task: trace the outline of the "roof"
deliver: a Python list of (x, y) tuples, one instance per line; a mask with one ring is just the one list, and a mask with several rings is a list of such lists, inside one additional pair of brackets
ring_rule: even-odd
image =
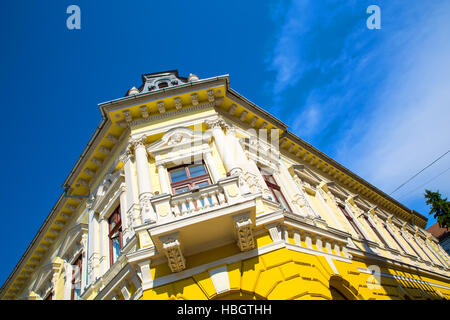
[(449, 236), (450, 234), (450, 229), (446, 228), (441, 228), (437, 222), (436, 223), (429, 227), (426, 231), (432, 234), (432, 235), (440, 240), (445, 238)]

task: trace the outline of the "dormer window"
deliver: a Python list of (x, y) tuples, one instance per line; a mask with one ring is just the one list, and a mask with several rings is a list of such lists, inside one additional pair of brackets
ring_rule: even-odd
[(168, 87), (168, 83), (166, 82), (162, 82), (158, 84), (158, 87), (159, 89)]

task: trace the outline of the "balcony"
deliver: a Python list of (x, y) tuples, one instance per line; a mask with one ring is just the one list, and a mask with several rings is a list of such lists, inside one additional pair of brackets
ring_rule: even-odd
[(163, 194), (152, 198), (152, 204), (155, 209), (156, 221), (152, 223), (139, 226), (135, 230), (138, 235), (144, 233), (150, 236), (152, 241), (148, 245), (154, 245), (158, 253), (167, 252), (169, 246), (176, 244), (182, 250), (184, 255), (188, 255), (226, 243), (239, 241), (236, 232), (239, 225), (236, 219), (242, 215), (246, 216), (245, 221), (255, 223), (256, 203), (255, 198), (261, 195), (249, 193), (242, 195), (238, 176), (231, 176), (220, 180), (215, 184), (174, 195)]

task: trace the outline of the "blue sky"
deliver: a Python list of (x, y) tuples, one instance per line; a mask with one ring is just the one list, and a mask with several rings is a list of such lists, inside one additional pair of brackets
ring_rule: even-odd
[[(196, 74), (201, 78), (229, 73), (232, 88), (289, 125), (292, 131), (379, 188), (388, 193), (450, 148), (450, 41), (450, 1), (313, 1), (188, 1), (24, 1), (1, 1), (0, 38), (1, 42), (0, 81), (3, 123), (1, 127), (3, 182), (1, 186), (2, 209), (0, 283), (5, 280), (24, 252), (62, 192), (61, 186), (102, 118), (96, 104), (123, 96), (130, 87), (141, 85), (141, 74), (178, 68), (181, 75)], [(450, 191), (450, 154), (392, 195), (404, 204), (426, 215), (428, 211), (423, 199), (423, 188), (438, 189), (447, 196)], [(376, 3), (381, 9), (381, 30), (366, 29), (366, 7)], [(66, 9), (71, 3), (81, 7), (81, 30), (68, 30)]]

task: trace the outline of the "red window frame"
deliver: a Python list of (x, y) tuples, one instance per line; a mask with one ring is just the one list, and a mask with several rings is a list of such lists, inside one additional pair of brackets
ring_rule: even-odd
[[(76, 259), (72, 265), (73, 267), (77, 267), (79, 271), (79, 273), (78, 271), (80, 286), (81, 284), (82, 266), (82, 254), (80, 254), (77, 259)], [(76, 270), (72, 269), (72, 283), (71, 296), (71, 300), (74, 300), (75, 296), (75, 286), (76, 282), (74, 282), (78, 279), (75, 279), (74, 275), (76, 275), (75, 271)]]
[(364, 239), (366, 239), (364, 235), (359, 228), (354, 220), (348, 213), (345, 208), (345, 207), (340, 204), (338, 206), (345, 217), (356, 232)]
[(408, 238), (407, 240), (403, 235), (402, 233), (402, 237), (406, 240), (405, 241), (412, 250), (414, 251), (418, 258), (422, 259), (422, 257), (417, 251), (412, 244), (408, 242)]
[(429, 255), (425, 249), (426, 248), (423, 248), (419, 242), (414, 238), (415, 239), (413, 239), (416, 244), (417, 244), (420, 249), (431, 262), (435, 263), (434, 261)]
[[(190, 190), (197, 188), (196, 185), (202, 182), (207, 182), (210, 186), (212, 183), (208, 170), (206, 166), (202, 160), (202, 163), (195, 163), (185, 164), (173, 167), (168, 169), (169, 177), (173, 194), (176, 194), (176, 190), (186, 187)], [(180, 168), (184, 168), (187, 178), (179, 181), (173, 182), (172, 180), (171, 171), (179, 170)], [(205, 174), (199, 175), (200, 176), (191, 177), (191, 174), (189, 168), (195, 165), (200, 165), (200, 164), (204, 167)]]
[[(119, 232), (118, 236), (119, 238), (120, 245), (120, 249), (124, 248), (123, 247), (122, 230), (122, 224), (120, 212), (120, 206), (118, 206), (110, 216), (108, 219), (108, 225), (109, 231), (108, 236), (109, 240), (110, 262), (111, 267), (114, 263), (113, 240), (114, 239), (118, 237), (113, 237), (116, 232)], [(115, 222), (116, 222), (115, 226), (111, 228), (113, 218), (115, 218)]]
[(404, 251), (404, 248), (403, 247), (399, 242), (391, 230), (385, 225), (386, 226), (384, 226), (387, 231), (391, 237), (396, 243), (401, 251)]
[(369, 219), (368, 217), (364, 215), (364, 218), (367, 222), (370, 227), (383, 244), (387, 247), (389, 247), (389, 246), (379, 232)]
[(271, 192), (274, 197), (276, 202), (280, 204), (282, 204), (282, 202), (278, 198), (274, 190), (277, 190), (281, 196), (284, 202), (287, 206), (289, 211), (292, 212), (288, 202), (284, 196), (280, 186), (278, 184), (272, 174), (265, 174), (263, 170), (260, 167), (259, 169), (267, 186)]

